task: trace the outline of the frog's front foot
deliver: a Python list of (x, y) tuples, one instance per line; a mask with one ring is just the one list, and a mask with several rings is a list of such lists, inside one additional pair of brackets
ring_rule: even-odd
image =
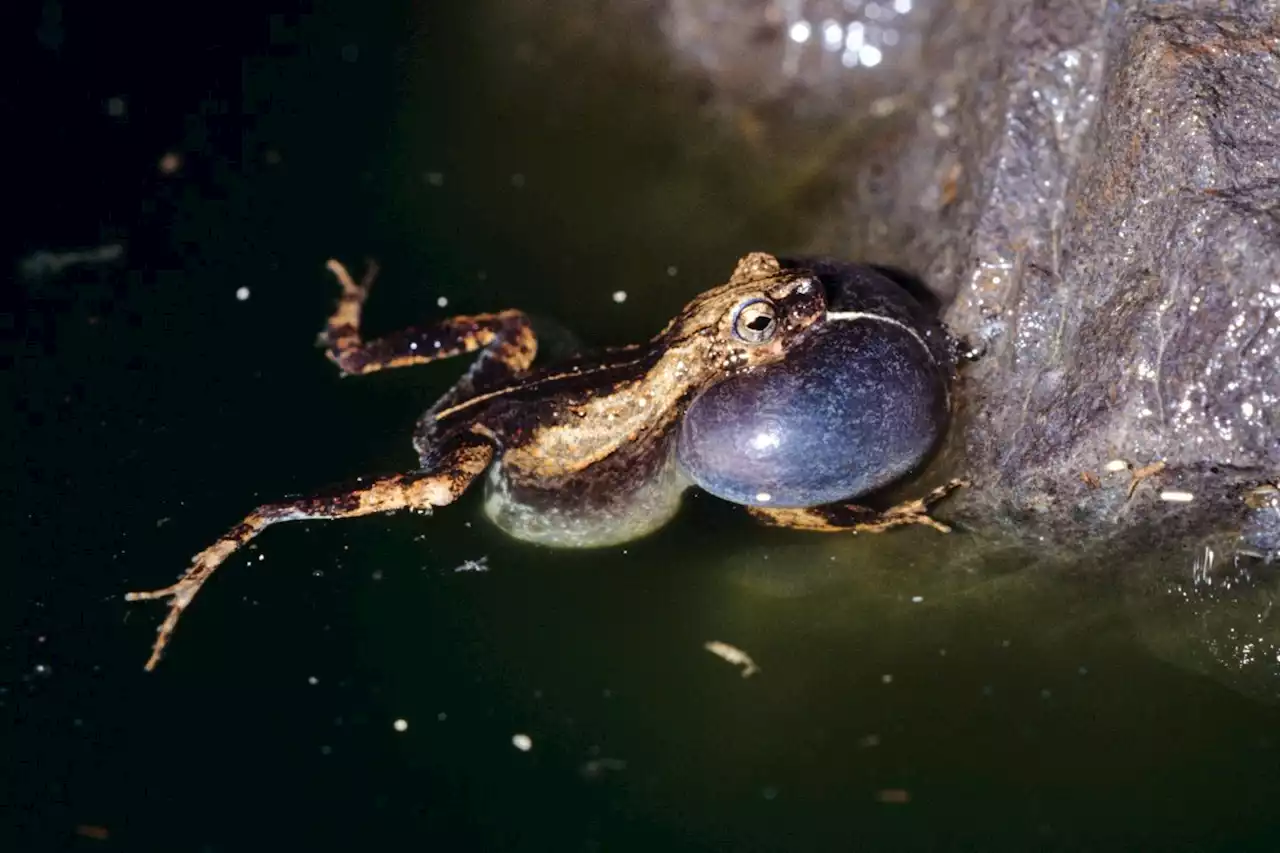
[(965, 480), (953, 479), (920, 498), (903, 502), (883, 512), (852, 504), (831, 504), (809, 508), (784, 508), (748, 507), (750, 514), (765, 524), (819, 532), (860, 532), (877, 533), (904, 526), (915, 524), (928, 526), (943, 533), (951, 533), (951, 527), (935, 519), (929, 514), (931, 509), (957, 489), (969, 485)]
[(336, 352), (359, 345), (362, 308), (367, 299), (378, 272), (377, 263), (370, 261), (359, 284), (354, 280), (344, 265), (332, 259), (326, 263), (326, 267), (336, 278), (342, 290), (337, 306), (317, 338), (317, 344)]

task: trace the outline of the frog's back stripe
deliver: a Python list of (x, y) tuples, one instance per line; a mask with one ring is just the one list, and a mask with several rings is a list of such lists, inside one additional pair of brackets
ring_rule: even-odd
[[(558, 383), (571, 384), (578, 380), (592, 386), (597, 385), (599, 374), (615, 371), (621, 372), (642, 371), (656, 362), (658, 354), (647, 347), (641, 356), (619, 361), (609, 361), (588, 367), (565, 369), (560, 365), (548, 367), (546, 374), (521, 379), (513, 384), (486, 392), (434, 413), (433, 417), (436, 422), (440, 422), (472, 407), (492, 400), (508, 396), (527, 393), (532, 395), (549, 385)], [(637, 347), (621, 348), (621, 354), (631, 355)]]

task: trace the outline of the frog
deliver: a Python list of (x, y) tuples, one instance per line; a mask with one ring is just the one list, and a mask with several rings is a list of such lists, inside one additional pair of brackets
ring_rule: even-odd
[[(925, 337), (936, 328), (915, 314), (905, 293), (896, 295), (868, 273), (849, 278), (853, 266), (783, 258), (763, 251), (741, 256), (727, 281), (696, 296), (647, 343), (615, 347), (535, 367), (539, 344), (530, 317), (518, 309), (451, 317), (366, 340), (361, 317), (379, 269), (371, 262), (359, 283), (337, 259), (326, 264), (341, 290), (339, 299), (318, 340), (343, 377), (362, 376), (474, 353), (469, 369), (417, 420), (412, 436), (417, 463), (409, 470), (360, 478), (315, 493), (260, 505), (196, 555), (177, 581), (162, 588), (126, 593), (126, 601), (168, 600), (145, 670), (156, 669), (184, 612), (219, 567), (270, 526), (289, 521), (352, 518), (401, 510), (429, 514), (458, 500), (475, 482), (484, 482), (483, 512), (501, 531), (518, 540), (559, 549), (615, 547), (659, 530), (676, 514), (685, 492), (696, 485), (746, 507), (755, 519), (773, 526), (825, 532), (880, 532), (918, 523), (946, 533), (951, 529), (931, 516), (930, 509), (964, 482), (956, 479), (883, 511), (841, 502), (824, 506), (793, 484), (724, 487), (739, 458), (705, 460), (706, 436), (713, 436), (727, 399), (742, 393), (731, 383), (783, 375), (794, 352), (810, 374), (823, 358), (822, 342), (860, 322), (907, 334), (919, 363), (943, 376), (945, 352)], [(827, 292), (844, 275), (844, 292), (863, 292), (862, 300), (830, 307)], [(851, 499), (865, 484), (845, 488)]]

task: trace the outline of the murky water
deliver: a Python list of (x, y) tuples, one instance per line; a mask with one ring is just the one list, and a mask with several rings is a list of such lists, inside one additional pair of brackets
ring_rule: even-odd
[[(880, 537), (822, 537), (757, 528), (735, 509), (695, 495), (672, 526), (628, 548), (564, 554), (507, 541), (482, 520), (476, 495), (436, 515), (280, 526), (224, 569), (191, 610), (158, 673), (140, 670), (161, 607), (123, 604), (120, 592), (163, 582), (256, 502), (411, 464), (410, 423), (458, 372), (453, 363), (340, 381), (312, 344), (335, 295), (322, 261), (377, 256), (384, 269), (367, 321), (384, 330), (420, 317), (514, 305), (557, 319), (590, 343), (638, 341), (749, 248), (804, 248), (820, 200), (783, 204), (758, 153), (697, 113), (698, 94), (676, 83), (655, 95), (640, 46), (602, 67), (587, 27), (527, 39), (489, 3), (463, 12), (339, 9), (330, 16), (232, 17), (199, 35), (217, 50), (143, 39), (122, 23), (65, 15), (62, 52), (44, 109), (76, 129), (42, 154), (65, 163), (23, 227), (29, 250), (121, 242), (125, 261), (22, 282), (14, 367), (5, 377), (13, 403), (12, 534), (0, 703), (9, 731), (4, 824), (17, 850), (103, 849), (793, 850), (1276, 849), (1280, 717), (1271, 648), (1248, 632), (1269, 627), (1272, 576), (1206, 586), (1201, 551), (1154, 555), (1144, 562), (1054, 568), (922, 528)], [(761, 669), (749, 678), (703, 648), (714, 639), (747, 651)], [(105, 63), (122, 41), (137, 47), (136, 64)], [(156, 172), (166, 150), (183, 154), (176, 175)], [(113, 95), (128, 103), (125, 118), (109, 114)]]

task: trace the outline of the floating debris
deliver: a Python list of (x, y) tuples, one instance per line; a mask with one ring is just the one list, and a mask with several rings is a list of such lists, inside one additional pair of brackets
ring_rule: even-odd
[(517, 749), (523, 752), (528, 752), (532, 747), (533, 742), (529, 735), (522, 733), (517, 733), (512, 736), (511, 742)]
[(246, 286), (241, 286), (235, 291), (235, 296), (238, 301), (246, 301), (251, 297), (250, 289)]
[(398, 718), (393, 723), (393, 729), (398, 732), (403, 732), (407, 730), (408, 726), (408, 721), (402, 718)]
[(604, 757), (586, 761), (580, 766), (579, 771), (584, 778), (591, 780), (600, 779), (606, 772), (626, 770), (627, 762), (616, 758)]
[(124, 245), (116, 243), (92, 248), (60, 252), (38, 251), (26, 256), (19, 264), (21, 276), (27, 280), (37, 280), (58, 275), (68, 268), (79, 266), (94, 266), (107, 264), (119, 261), (124, 257)]
[(1119, 459), (1109, 461), (1105, 467), (1106, 472), (1114, 473), (1130, 469), (1130, 465), (1127, 461)]
[(742, 677), (746, 678), (761, 670), (746, 652), (732, 645), (719, 641), (709, 641), (704, 644), (705, 649), (728, 662), (743, 667)]
[(628, 296), (625, 290), (618, 290), (613, 293), (612, 296), (614, 302), (620, 304), (625, 302)]
[(1165, 469), (1166, 465), (1165, 461), (1158, 461), (1132, 472), (1132, 478), (1129, 487), (1127, 497), (1131, 498), (1138, 486), (1142, 481), (1151, 477), (1159, 473)]
[(485, 572), (489, 571), (489, 567), (487, 563), (487, 555), (481, 557), (477, 560), (466, 560), (454, 569), (454, 573), (463, 572)]
[(1159, 496), (1162, 501), (1180, 503), (1187, 503), (1193, 501), (1194, 496), (1191, 492), (1175, 490), (1167, 490), (1161, 492)]

